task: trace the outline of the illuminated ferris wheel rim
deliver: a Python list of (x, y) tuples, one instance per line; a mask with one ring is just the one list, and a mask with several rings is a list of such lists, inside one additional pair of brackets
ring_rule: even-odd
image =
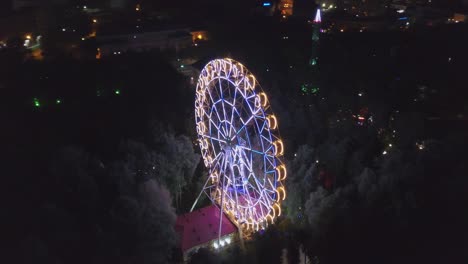
[(204, 67), (199, 76), (196, 89), (195, 112), (195, 119), (201, 152), (206, 166), (209, 170), (209, 177), (204, 187), (204, 192), (242, 227), (255, 229), (273, 222), (274, 218), (281, 214), (280, 202), (287, 196), (282, 182), (286, 179), (286, 168), (281, 159), (284, 151), (282, 142), (279, 136), (277, 119), (272, 112), (267, 97), (253, 75), (241, 63), (228, 58), (212, 60)]

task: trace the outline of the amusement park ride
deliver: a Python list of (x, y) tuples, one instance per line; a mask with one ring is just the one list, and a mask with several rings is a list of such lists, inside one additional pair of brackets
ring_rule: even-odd
[(202, 70), (196, 87), (195, 118), (199, 144), (205, 165), (209, 171), (209, 175), (201, 191), (191, 209), (192, 212), (203, 193), (220, 209), (219, 229), (218, 233), (221, 237), (221, 232), (223, 216), (228, 218), (237, 226), (241, 239), (274, 223), (276, 217), (281, 215), (281, 203), (286, 197), (284, 182), (287, 176), (286, 167), (282, 160), (284, 150), (283, 143), (279, 136), (278, 121), (272, 111), (266, 94), (261, 88), (254, 75), (247, 70), (242, 64), (232, 59), (227, 58), (211, 60)]

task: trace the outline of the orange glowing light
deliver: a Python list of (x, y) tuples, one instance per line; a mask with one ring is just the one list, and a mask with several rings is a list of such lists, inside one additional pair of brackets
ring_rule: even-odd
[(267, 118), (268, 125), (270, 129), (276, 129), (277, 127), (277, 120), (275, 116), (273, 115), (269, 115)]
[(277, 167), (276, 166), (276, 170), (278, 175), (278, 181), (282, 181), (286, 179), (287, 177), (287, 172), (286, 168), (284, 164), (281, 165)]
[(284, 149), (283, 142), (280, 140), (278, 140), (273, 143), (275, 156), (280, 156), (284, 154), (283, 151), (284, 153)]
[(95, 58), (99, 60), (100, 58), (101, 60), (101, 55), (102, 57), (100, 48), (97, 48), (97, 52), (95, 56)]
[(266, 217), (267, 224), (269, 221), (272, 225), (273, 223), (274, 217), (272, 215), (268, 214)]
[(267, 107), (266, 106), (268, 102), (267, 95), (263, 92), (261, 93), (259, 93), (260, 103), (263, 107)]
[(278, 211), (277, 215), (276, 213), (276, 209), (275, 212), (275, 213), (278, 217), (281, 216), (281, 208), (279, 204), (277, 203), (276, 202), (273, 206), (275, 210), (276, 208)]
[(281, 201), (279, 200), (282, 199), (280, 200), (285, 200), (286, 196), (286, 192), (283, 186), (279, 186), (281, 187), (278, 187), (276, 191), (277, 193), (277, 202)]

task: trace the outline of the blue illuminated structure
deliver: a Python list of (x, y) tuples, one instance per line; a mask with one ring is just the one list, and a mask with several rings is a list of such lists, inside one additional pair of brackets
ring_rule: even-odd
[(204, 67), (199, 76), (196, 89), (195, 112), (195, 119), (198, 136), (198, 142), (205, 165), (209, 171), (209, 175), (191, 210), (193, 210), (200, 196), (204, 193), (220, 208), (221, 212), (225, 212), (238, 227), (240, 231), (245, 230), (257, 231), (272, 223), (276, 217), (281, 214), (280, 202), (285, 199), (286, 195), (283, 183), (286, 178), (286, 168), (281, 158), (284, 152), (283, 143), (279, 136), (277, 120), (271, 109), (267, 96), (262, 90), (255, 77), (240, 63), (234, 60), (226, 58), (212, 60)]
[(264, 7), (268, 7), (271, 6), (271, 2), (264, 2), (263, 5)]

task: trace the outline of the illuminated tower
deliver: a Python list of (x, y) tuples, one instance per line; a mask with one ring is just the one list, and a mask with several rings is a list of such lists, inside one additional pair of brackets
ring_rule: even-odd
[(316, 15), (314, 20), (313, 23), (312, 46), (312, 50), (311, 57), (309, 63), (312, 66), (316, 66), (318, 62), (319, 56), (319, 42), (320, 38), (321, 14), (321, 10), (317, 9)]
[(318, 8), (313, 23), (312, 46), (311, 56), (308, 63), (308, 67), (305, 82), (301, 86), (301, 91), (303, 95), (318, 95), (320, 89), (319, 86), (319, 78), (320, 80), (318, 63), (319, 61), (319, 47), (321, 19), (321, 10)]

